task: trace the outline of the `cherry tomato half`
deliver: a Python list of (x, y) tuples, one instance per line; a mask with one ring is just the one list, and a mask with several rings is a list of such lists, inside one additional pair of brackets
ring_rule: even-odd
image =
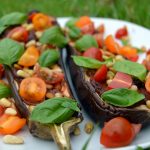
[(21, 27), (17, 27), (11, 30), (7, 35), (7, 37), (8, 37), (14, 40), (21, 42), (27, 42), (28, 38), (28, 32), (25, 28), (20, 26)]
[(104, 39), (103, 34), (97, 33), (98, 34), (94, 34), (94, 38), (95, 38), (98, 44), (99, 48), (103, 48), (104, 43)]
[(96, 72), (94, 76), (94, 80), (98, 82), (104, 81), (106, 79), (107, 73), (107, 66), (106, 65), (102, 65)]
[(128, 35), (128, 32), (127, 27), (123, 27), (123, 28), (118, 29), (115, 35), (115, 36), (117, 39), (121, 39), (123, 37)]
[(114, 118), (109, 121), (105, 124), (103, 129), (102, 130), (100, 138), (100, 143), (107, 147), (112, 147), (110, 148), (117, 147), (125, 146), (131, 143), (135, 137), (135, 130), (130, 122), (126, 119), (122, 117), (118, 117)]
[(102, 54), (101, 50), (97, 49), (99, 48), (92, 47), (88, 49), (83, 53), (84, 58), (85, 57), (88, 57), (96, 59), (100, 61), (102, 61)]

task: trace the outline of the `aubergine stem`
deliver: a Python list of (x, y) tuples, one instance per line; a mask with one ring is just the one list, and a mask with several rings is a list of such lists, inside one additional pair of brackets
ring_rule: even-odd
[(50, 131), (53, 138), (55, 142), (55, 144), (56, 142), (60, 150), (71, 150), (70, 138), (69, 134), (71, 129), (75, 127), (74, 126), (81, 122), (81, 118), (72, 118), (72, 119), (63, 123), (59, 125), (54, 124), (50, 125)]
[(29, 115), (29, 111), (26, 106), (23, 102), (20, 96), (19, 97), (18, 91), (16, 87), (16, 84), (15, 84), (11, 68), (9, 66), (5, 65), (4, 66), (5, 70), (5, 74), (10, 86), (12, 93), (12, 95), (15, 100), (15, 104), (18, 110), (22, 117), (27, 118), (28, 120)]

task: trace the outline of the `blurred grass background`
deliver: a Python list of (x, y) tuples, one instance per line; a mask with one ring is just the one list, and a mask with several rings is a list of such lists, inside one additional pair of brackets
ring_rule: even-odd
[(150, 0), (0, 0), (0, 16), (10, 12), (15, 11), (27, 12), (34, 9), (39, 10), (43, 12), (57, 17), (70, 16), (76, 16), (87, 15), (96, 17), (100, 17), (115, 18), (125, 20), (136, 23), (145, 27), (150, 28)]

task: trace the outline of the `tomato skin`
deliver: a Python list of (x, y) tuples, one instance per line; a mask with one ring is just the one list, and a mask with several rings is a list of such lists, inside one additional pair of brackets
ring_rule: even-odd
[(4, 112), (4, 107), (0, 105), (0, 116), (2, 116)]
[(100, 138), (100, 143), (107, 147), (111, 148), (125, 146), (131, 143), (133, 140), (135, 136), (135, 131), (131, 123), (126, 119), (122, 117), (118, 117), (114, 118), (109, 121), (105, 124), (103, 129), (102, 130)]
[(100, 61), (104, 60), (102, 58), (102, 54), (101, 50), (97, 49), (99, 48), (92, 47), (88, 49), (83, 53), (84, 58), (85, 57), (88, 57), (96, 59)]
[(108, 70), (106, 65), (102, 65), (96, 72), (94, 75), (94, 80), (98, 82), (101, 82), (105, 80), (107, 76), (107, 70)]
[(135, 62), (137, 62), (139, 57), (138, 55), (134, 55), (136, 56), (131, 57), (133, 56), (129, 57), (128, 56), (128, 60)]
[(94, 38), (95, 38), (98, 44), (99, 48), (103, 48), (104, 43), (103, 34), (97, 33), (98, 34), (94, 34)]
[(132, 82), (132, 77), (131, 76), (121, 72), (117, 72), (114, 78), (110, 84), (108, 86), (109, 89), (120, 88), (127, 88), (131, 87), (133, 80)]
[(3, 77), (4, 73), (4, 68), (2, 64), (0, 64), (0, 79)]
[(8, 38), (12, 38), (14, 40), (21, 42), (27, 42), (28, 40), (28, 32), (25, 28), (20, 26), (21, 27), (17, 27), (11, 30), (7, 35)]
[(92, 21), (91, 23), (84, 26), (80, 28), (81, 32), (84, 34), (93, 34), (94, 32), (94, 23)]
[(115, 36), (117, 39), (121, 39), (123, 37), (128, 35), (128, 32), (127, 27), (123, 27), (123, 28), (118, 29), (115, 35)]

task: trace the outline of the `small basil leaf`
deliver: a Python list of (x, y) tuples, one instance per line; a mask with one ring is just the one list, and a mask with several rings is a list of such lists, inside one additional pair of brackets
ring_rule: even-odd
[(115, 106), (126, 107), (131, 106), (136, 103), (144, 99), (145, 97), (144, 95), (139, 93), (136, 91), (124, 88), (115, 88), (117, 89), (113, 89), (105, 92), (101, 95), (102, 99), (108, 103), (109, 103)]
[(129, 39), (121, 39), (122, 46), (123, 44), (125, 46), (130, 44), (130, 43)]
[(71, 18), (70, 21), (69, 19), (65, 25), (66, 27), (71, 28), (73, 26), (75, 26), (75, 22), (79, 19), (77, 18)]
[(5, 26), (0, 26), (0, 34), (2, 34), (7, 27)]
[(46, 124), (51, 123), (61, 123), (67, 120), (71, 117), (72, 117), (73, 113), (77, 110), (78, 112), (78, 107), (76, 101), (73, 101), (75, 100), (68, 98), (62, 97), (60, 98), (55, 98), (49, 99), (37, 105), (32, 112), (30, 118), (31, 120)]
[(19, 59), (22, 55), (24, 51), (24, 49), (23, 45), (13, 40), (6, 38), (0, 41), (0, 63), (3, 64), (10, 66)]
[(119, 61), (115, 62), (114, 66), (112, 67), (117, 71), (122, 72), (133, 76), (141, 80), (142, 81), (145, 79), (146, 75), (146, 68), (141, 64), (134, 62), (133, 62), (126, 60), (122, 60), (124, 61)]
[(72, 56), (73, 60), (75, 63), (77, 65), (81, 67), (93, 69), (96, 69), (101, 68), (99, 67), (103, 64), (105, 64), (105, 62), (101, 62), (95, 59), (81, 56)]
[(84, 51), (91, 47), (98, 47), (98, 45), (94, 37), (90, 35), (85, 35), (79, 39), (75, 42), (75, 48), (80, 51)]
[(74, 26), (71, 27), (67, 30), (69, 30), (68, 33), (70, 38), (75, 39), (79, 38), (81, 35), (81, 33), (80, 29)]
[(11, 89), (7, 86), (1, 83), (0, 84), (0, 98), (4, 98), (10, 96), (11, 94)]
[(27, 17), (28, 16), (23, 13), (18, 12), (14, 12), (9, 14), (8, 14), (4, 16), (0, 19), (0, 25), (2, 26), (6, 26), (13, 25), (22, 24), (24, 21), (25, 23), (25, 21)]
[(51, 44), (58, 47), (62, 48), (63, 47), (67, 44), (67, 40), (63, 34), (61, 30), (58, 26), (53, 26), (55, 27), (52, 27), (44, 31), (40, 39), (40, 42), (44, 44)]
[(40, 66), (45, 67), (49, 67), (56, 63), (57, 62), (59, 58), (59, 54), (58, 50), (49, 49), (49, 50), (44, 51), (39, 58), (38, 63), (39, 61)]
[(136, 49), (139, 54), (144, 53), (144, 51), (142, 49), (138, 48), (136, 48)]

